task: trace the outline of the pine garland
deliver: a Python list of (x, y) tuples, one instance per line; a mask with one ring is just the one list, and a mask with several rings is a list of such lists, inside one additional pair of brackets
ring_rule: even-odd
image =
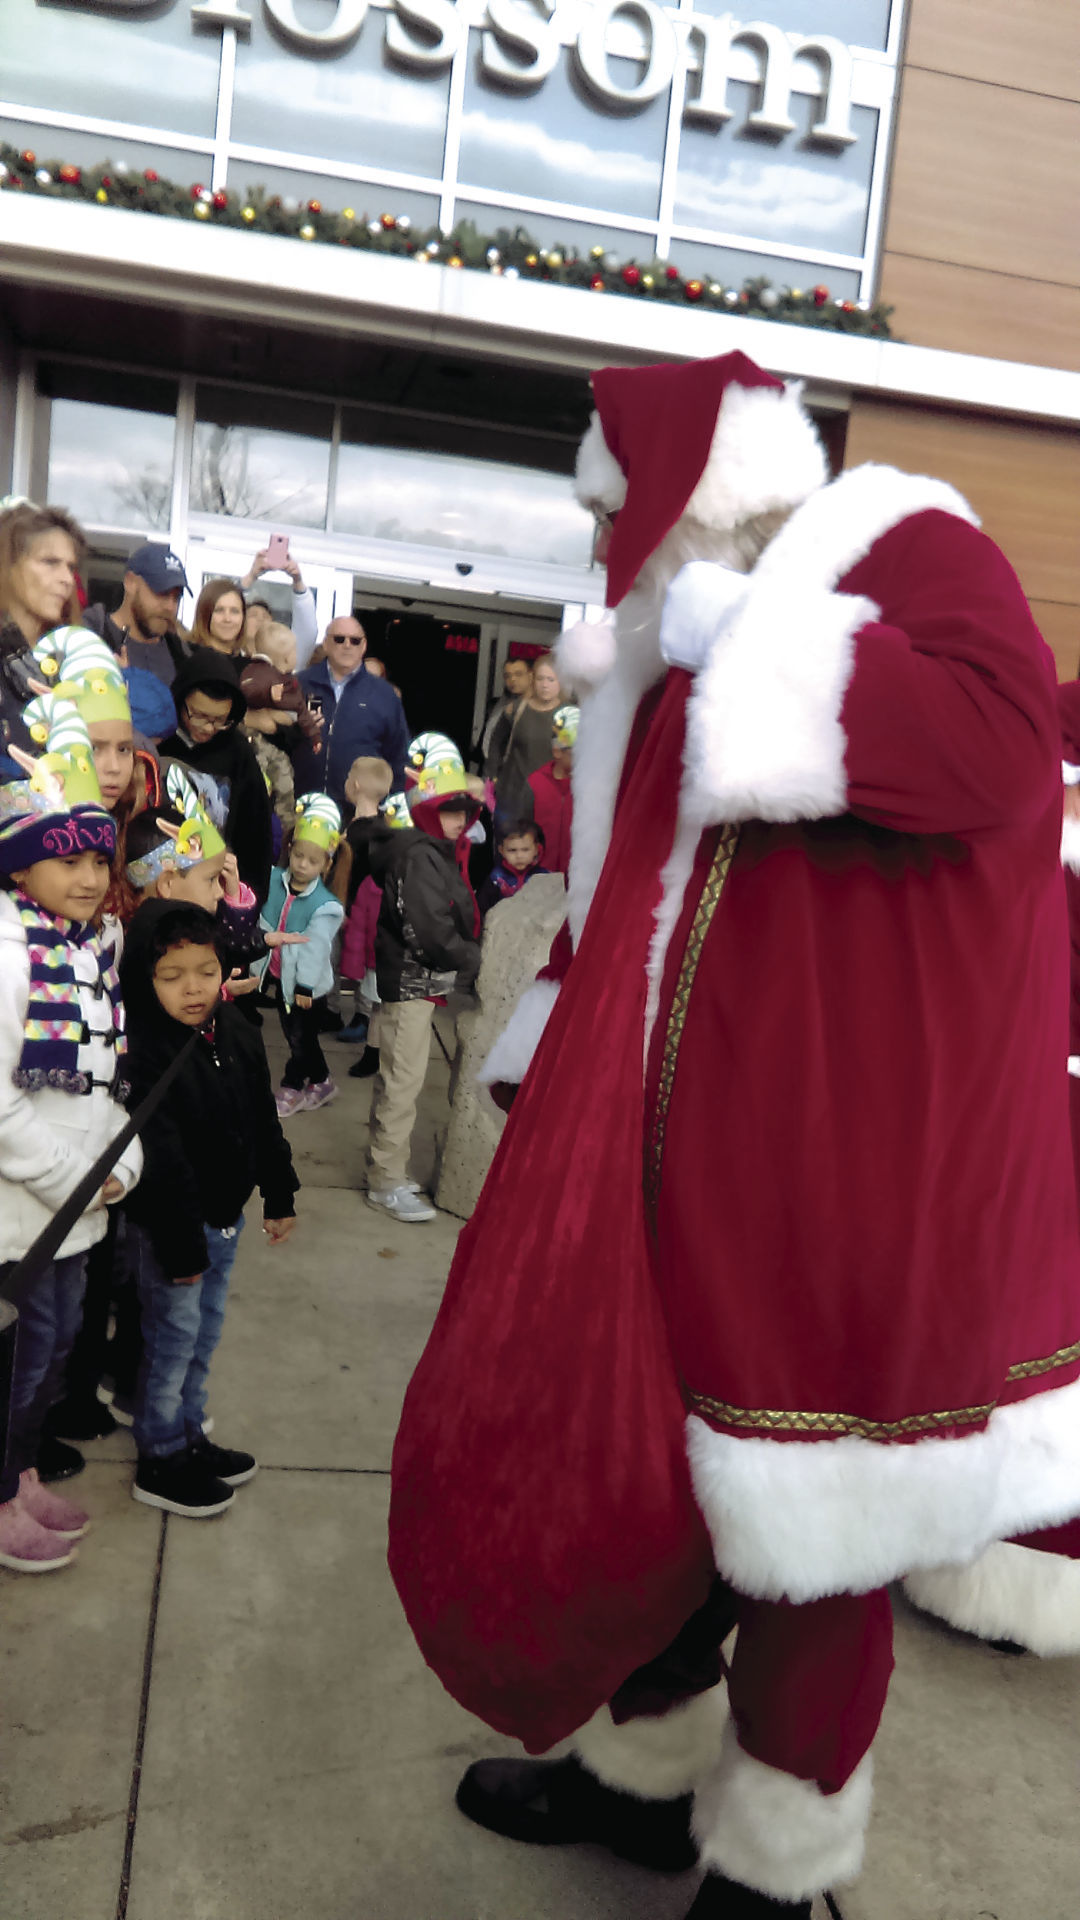
[(416, 233), (408, 216), (358, 214), (352, 207), (331, 213), (316, 198), (303, 203), (255, 189), (246, 194), (211, 190), (199, 182), (186, 189), (163, 179), (151, 168), (141, 172), (107, 160), (90, 167), (55, 161), (39, 164), (35, 153), (0, 143), (0, 189), (106, 206), (330, 244), (509, 278), (541, 281), (638, 299), (741, 315), (855, 335), (889, 338), (892, 308), (833, 297), (828, 287), (776, 287), (764, 276), (748, 278), (739, 289), (707, 277), (686, 275), (667, 262), (624, 260), (600, 245), (584, 254), (558, 243), (543, 249), (522, 227), (482, 235), (471, 221), (460, 222), (448, 236), (435, 227)]

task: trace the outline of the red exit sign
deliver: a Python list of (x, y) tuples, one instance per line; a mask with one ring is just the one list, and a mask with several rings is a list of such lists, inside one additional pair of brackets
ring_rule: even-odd
[(445, 650), (467, 654), (476, 655), (479, 650), (479, 640), (477, 636), (457, 633), (449, 633), (445, 642)]

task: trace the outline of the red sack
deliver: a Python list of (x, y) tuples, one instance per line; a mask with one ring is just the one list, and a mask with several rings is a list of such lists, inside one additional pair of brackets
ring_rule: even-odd
[(692, 1492), (684, 1442), (685, 1414), (649, 1261), (643, 1191), (644, 1111), (642, 1053), (648, 945), (676, 815), (686, 677), (674, 674), (649, 733), (649, 752), (620, 800), (612, 846), (583, 937), (473, 1216), (461, 1236), (440, 1314), (410, 1386), (394, 1451), (389, 1565), (411, 1626), (427, 1662), (462, 1706), (540, 1752), (584, 1723), (636, 1668), (661, 1652), (707, 1595), (715, 1564)]

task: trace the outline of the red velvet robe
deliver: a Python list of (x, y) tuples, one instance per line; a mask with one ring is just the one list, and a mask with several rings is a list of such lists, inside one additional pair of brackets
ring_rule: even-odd
[[(757, 603), (783, 672), (750, 624), (698, 683), (676, 670), (640, 707), (608, 853), (583, 933), (474, 1217), (462, 1235), (439, 1319), (410, 1389), (394, 1458), (390, 1564), (422, 1650), (451, 1691), (492, 1723), (538, 1749), (584, 1722), (635, 1665), (659, 1652), (702, 1596), (714, 1560), (746, 1592), (796, 1597), (878, 1586), (909, 1566), (972, 1557), (988, 1540), (1080, 1512), (1080, 1261), (1065, 1096), (1067, 953), (1058, 851), (1061, 777), (1052, 667), (1008, 563), (963, 520), (936, 511), (897, 517), (851, 569), (804, 585), (794, 572)], [(698, 911), (719, 838), (709, 821), (742, 823), (709, 923)], [(681, 834), (693, 859), (681, 910), (671, 875)], [(643, 1090), (650, 942), (658, 999)], [(696, 1506), (681, 1452), (687, 1408)], [(530, 1190), (545, 1197), (531, 1222), (521, 1204)], [(658, 955), (653, 920), (674, 933)]]

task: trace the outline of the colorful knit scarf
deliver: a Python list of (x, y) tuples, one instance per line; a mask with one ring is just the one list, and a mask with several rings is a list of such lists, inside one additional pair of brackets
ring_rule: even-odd
[[(87, 949), (98, 965), (98, 983), (91, 989), (96, 997), (107, 998), (111, 1017), (105, 1044), (113, 1048), (117, 1064), (126, 1050), (123, 1006), (112, 950), (104, 948), (93, 924), (76, 922), (49, 913), (18, 890), (12, 897), (26, 934), (30, 968), (30, 987), (21, 1057), (12, 1077), (16, 1085), (34, 1092), (48, 1086), (79, 1094), (89, 1093), (95, 1084), (91, 1061), (84, 1051), (90, 1039), (72, 959), (73, 948)], [(109, 1084), (117, 1085), (116, 1074)]]

